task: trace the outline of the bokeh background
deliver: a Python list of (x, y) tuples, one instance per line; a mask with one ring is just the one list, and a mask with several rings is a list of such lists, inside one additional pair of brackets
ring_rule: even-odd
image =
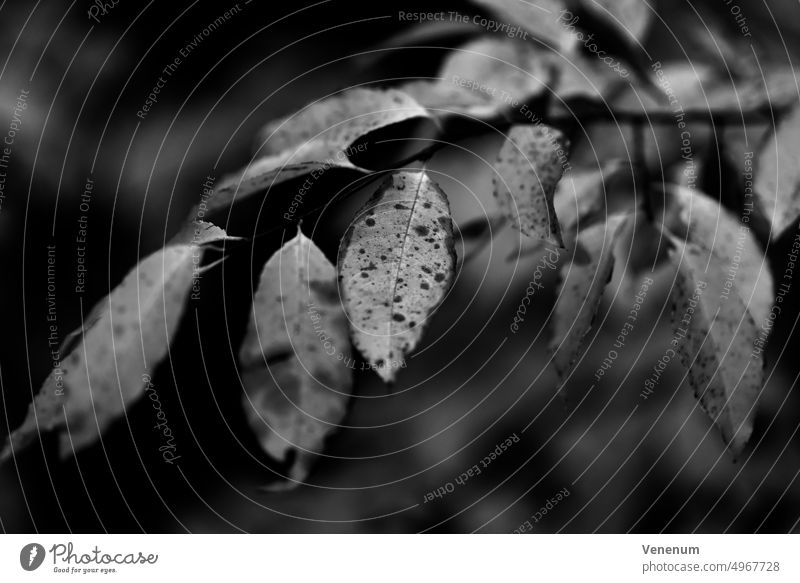
[[(775, 329), (767, 352), (769, 380), (762, 393), (750, 447), (735, 461), (681, 379), (685, 371), (672, 362), (649, 400), (640, 397), (644, 381), (670, 341), (669, 273), (658, 273), (631, 338), (607, 376), (591, 390), (593, 373), (611, 345), (631, 305), (636, 288), (617, 277), (610, 284), (589, 349), (561, 399), (547, 347), (547, 328), (557, 289), (557, 271), (549, 271), (519, 334), (507, 331), (537, 263), (536, 254), (508, 262), (519, 241), (507, 231), (459, 272), (458, 281), (396, 385), (389, 389), (371, 372), (356, 372), (356, 392), (343, 429), (333, 436), (305, 486), (283, 494), (262, 490), (284, 469), (261, 452), (244, 419), (235, 356), (245, 328), (253, 279), (284, 236), (278, 216), (262, 213), (256, 227), (248, 210), (231, 224), (232, 233), (251, 238), (256, 228), (265, 232), (206, 279), (197, 318), (185, 317), (168, 358), (153, 377), (183, 459), (177, 467), (162, 463), (150, 408), (139, 402), (92, 448), (61, 462), (49, 436), (0, 468), (0, 528), (6, 532), (473, 532), (513, 532), (565, 488), (569, 493), (533, 526), (532, 532), (797, 532), (800, 515), (800, 460), (797, 337), (797, 286)], [(365, 83), (387, 84), (397, 77), (433, 77), (448, 48), (466, 40), (464, 30), (455, 29), (421, 49), (397, 49), (375, 57), (373, 50), (409, 28), (397, 11), (477, 10), (464, 2), (239, 2), (241, 11), (196, 46), (168, 82), (144, 120), (136, 115), (164, 67), (206, 26), (234, 4), (215, 2), (120, 1), (94, 22), (86, 15), (92, 3), (8, 0), (0, 5), (0, 130), (11, 118), (15, 97), (24, 89), (31, 93), (13, 149), (0, 216), (0, 381), (3, 435), (18, 424), (50, 368), (47, 310), (47, 245), (56, 245), (57, 323), (61, 336), (78, 327), (86, 314), (144, 256), (162, 247), (199, 200), (207, 175), (218, 179), (250, 162), (256, 131), (265, 123), (339, 89)], [(799, 57), (800, 7), (792, 0), (740, 3), (753, 34), (743, 52), (729, 52), (723, 42), (742, 40), (725, 1), (658, 0), (658, 15), (645, 44), (653, 59), (695, 65), (697, 75), (675, 88), (688, 93), (729, 74), (728, 67), (789, 66)], [(491, 133), (463, 142), (463, 148), (437, 154), (428, 166), (449, 196), (456, 222), (463, 225), (492, 204), (490, 164), (503, 136)], [(304, 228), (331, 258), (365, 191), (308, 218)], [(625, 156), (632, 146), (626, 128), (588, 127), (578, 158)], [(86, 292), (74, 294), (79, 206), (88, 177), (95, 181), (89, 214)], [(425, 494), (455, 480), (512, 434), (520, 439), (485, 470), (443, 498), (424, 503)], [(676, 134), (665, 131), (649, 135), (646, 148), (653, 165), (669, 166), (680, 154)], [(715, 142), (712, 131), (698, 127), (693, 131), (695, 151), (704, 152)], [(778, 242), (768, 252), (775, 274), (784, 271), (786, 242)]]

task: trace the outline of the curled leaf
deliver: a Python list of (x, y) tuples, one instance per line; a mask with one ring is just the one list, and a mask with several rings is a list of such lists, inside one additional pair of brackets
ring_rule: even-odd
[(584, 341), (591, 329), (606, 287), (612, 276), (614, 265), (614, 251), (618, 240), (628, 221), (627, 215), (612, 215), (606, 223), (596, 224), (578, 234), (578, 242), (588, 254), (588, 261), (584, 264), (576, 262), (566, 264), (562, 267), (561, 274), (562, 281), (555, 309), (550, 346), (555, 367), (562, 380), (569, 375), (583, 347)]
[(555, 211), (553, 199), (556, 187), (565, 169), (568, 165), (566, 147), (561, 144), (566, 140), (559, 131), (542, 125), (519, 125), (512, 128), (498, 155), (493, 180), (495, 197), (501, 210), (509, 219), (512, 225), (527, 236), (550, 240), (563, 247), (561, 232)]
[(289, 475), (289, 487), (294, 487), (306, 477), (315, 455), (322, 451), (325, 439), (344, 417), (352, 388), (351, 357), (346, 318), (339, 299), (335, 268), (312, 241), (300, 233), (286, 244), (267, 261), (261, 274), (245, 339), (240, 350), (244, 389), (243, 406), (249, 423), (264, 451), (278, 460), (286, 461), (290, 452), (296, 452)]
[(354, 344), (385, 381), (392, 382), (407, 355), (416, 347), (433, 312), (442, 300), (452, 284), (456, 260), (449, 204), (443, 190), (423, 171), (395, 172), (385, 180), (359, 213), (345, 236), (340, 251), (338, 268), (342, 295), (349, 318)]
[(324, 100), (313, 103), (294, 115), (270, 123), (260, 133), (258, 139), (258, 152), (262, 155), (241, 172), (225, 179), (219, 184), (208, 205), (210, 211), (229, 206), (235, 197), (244, 198), (287, 180), (314, 172), (338, 168), (367, 174), (369, 170), (354, 165), (350, 159), (352, 145), (375, 130), (410, 119), (429, 117), (426, 111), (411, 97), (400, 91), (357, 88)]
[(71, 334), (62, 348), (65, 352), (72, 347), (70, 353), (62, 356), (60, 367), (54, 369), (35, 398), (22, 425), (12, 432), (0, 456), (0, 461), (29, 444), (42, 432), (59, 430), (61, 457), (90, 445), (144, 393), (149, 373), (165, 356), (185, 307), (187, 294), (194, 284), (204, 244), (225, 240), (227, 236), (222, 229), (205, 223), (197, 223), (193, 240), (171, 244), (141, 261), (106, 298), (95, 307), (84, 325), (82, 333)]

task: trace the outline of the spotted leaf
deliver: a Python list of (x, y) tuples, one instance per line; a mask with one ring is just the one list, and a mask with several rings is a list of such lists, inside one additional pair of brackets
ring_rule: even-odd
[(769, 265), (762, 249), (752, 233), (750, 225), (751, 213), (745, 212), (741, 221), (716, 201), (707, 196), (698, 194), (687, 188), (669, 184), (665, 190), (668, 196), (667, 208), (674, 216), (668, 216), (670, 231), (685, 236), (685, 240), (705, 250), (707, 259), (715, 262), (726, 274), (725, 288), (730, 292), (738, 294), (758, 324), (766, 323), (773, 303), (773, 283)]
[(227, 239), (223, 230), (205, 223), (196, 223), (194, 228), (186, 231), (176, 241), (141, 261), (107, 297), (96, 306), (80, 331), (70, 336), (62, 347), (60, 366), (54, 369), (35, 398), (22, 425), (11, 433), (0, 459), (5, 459), (30, 443), (43, 432), (59, 430), (61, 457), (90, 445), (144, 393), (149, 375), (166, 354), (185, 307), (188, 291), (198, 284), (198, 266), (206, 244)]
[(568, 163), (566, 149), (562, 144), (565, 140), (562, 134), (556, 130), (542, 125), (521, 125), (512, 127), (506, 140), (501, 148), (495, 165), (494, 194), (500, 208), (509, 219), (512, 225), (526, 235), (531, 237), (550, 240), (563, 247), (563, 242), (553, 200), (556, 187)]
[(454, 248), (453, 227), (446, 195), (424, 171), (405, 171), (394, 173), (384, 181), (355, 219), (342, 242), (339, 258), (340, 287), (349, 318), (353, 343), (386, 382), (393, 381), (406, 356), (416, 347), (433, 312), (445, 296), (452, 284), (456, 258)]
[(725, 287), (726, 276), (723, 268), (714, 261), (709, 261), (707, 252), (698, 246), (672, 237), (671, 259), (678, 267), (677, 276), (672, 290), (674, 335), (671, 343), (687, 371), (686, 378), (702, 407), (718, 427), (725, 442), (735, 454), (741, 452), (752, 432), (756, 401), (763, 382), (763, 359), (760, 351), (753, 350), (758, 331), (755, 322), (738, 295), (729, 293)]

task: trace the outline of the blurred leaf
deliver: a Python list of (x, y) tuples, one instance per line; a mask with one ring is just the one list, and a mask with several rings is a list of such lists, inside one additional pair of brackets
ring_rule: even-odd
[(288, 483), (281, 483), (280, 489), (292, 488), (303, 482), (316, 453), (322, 451), (326, 437), (344, 417), (352, 388), (352, 373), (348, 366), (351, 359), (347, 321), (339, 299), (335, 268), (313, 242), (298, 231), (296, 237), (288, 242), (267, 261), (261, 274), (246, 335), (240, 351), (244, 387), (243, 406), (249, 423), (264, 451), (278, 460), (286, 461), (290, 452), (294, 452)]
[(514, 227), (527, 236), (550, 240), (563, 247), (560, 228), (553, 203), (554, 192), (567, 164), (566, 140), (558, 130), (543, 125), (518, 125), (512, 127), (499, 153), (493, 178), (494, 194), (500, 208)]
[(530, 33), (537, 39), (551, 45), (553, 49), (561, 51), (570, 48), (572, 39), (570, 34), (558, 21), (561, 12), (566, 9), (566, 3), (561, 0), (472, 0), (476, 4), (486, 8), (496, 15), (499, 20), (510, 25), (519, 25)]
[(353, 343), (386, 382), (393, 381), (407, 354), (414, 350), (422, 335), (428, 320), (452, 285), (456, 260), (451, 216), (446, 195), (424, 171), (412, 172), (395, 172), (386, 179), (355, 218), (342, 243), (338, 265), (341, 292), (350, 321)]
[(719, 428), (725, 442), (735, 454), (740, 453), (750, 436), (756, 401), (762, 385), (763, 358), (752, 353), (754, 342), (758, 335), (756, 324), (737, 293), (728, 294), (725, 287), (726, 275), (722, 266), (714, 260), (714, 255), (693, 244), (685, 244), (675, 237), (671, 237), (674, 247), (671, 251), (672, 261), (678, 265), (677, 279), (672, 289), (674, 334), (671, 344), (688, 370), (687, 379), (702, 407)]
[(578, 242), (589, 255), (589, 261), (584, 264), (575, 262), (566, 264), (562, 267), (561, 274), (562, 281), (554, 313), (552, 335), (550, 344), (556, 369), (562, 381), (569, 375), (583, 347), (584, 341), (591, 329), (605, 289), (612, 276), (614, 264), (614, 251), (618, 238), (628, 222), (628, 215), (613, 215), (604, 223), (595, 225), (581, 232), (578, 236)]
[(187, 296), (204, 250), (196, 246), (228, 239), (224, 231), (206, 223), (197, 223), (193, 238), (181, 238), (141, 261), (110, 294), (94, 308), (84, 324), (82, 338), (79, 331), (68, 336), (62, 348), (74, 347), (68, 355), (62, 354), (61, 366), (52, 371), (32, 404), (22, 425), (12, 432), (0, 456), (1, 461), (31, 443), (43, 431), (60, 430), (60, 452), (63, 457), (90, 445), (145, 392), (147, 371), (152, 371), (168, 352), (170, 342), (185, 308)]
[(593, 12), (600, 18), (607, 21), (608, 25), (617, 29), (620, 33), (628, 36), (633, 42), (642, 42), (651, 22), (654, 12), (647, 3), (641, 0), (581, 0), (582, 5), (588, 10)]
[(749, 226), (750, 214), (744, 215), (748, 221), (744, 224), (732, 213), (707, 196), (677, 185), (666, 185), (668, 213), (673, 215), (667, 217), (669, 230), (681, 237), (685, 237), (685, 242), (693, 244), (712, 254), (714, 262), (730, 276), (730, 281), (756, 322), (764, 322), (768, 317), (774, 300), (772, 275), (762, 249), (754, 237)]
[(785, 229), (794, 223), (800, 213), (800, 107), (795, 107), (785, 118), (781, 120), (761, 147), (757, 155), (754, 188), (767, 218), (772, 224), (771, 235), (772, 239), (777, 239)]
[(260, 131), (258, 139), (258, 152), (263, 155), (257, 158), (242, 171), (223, 180), (218, 186), (208, 205), (211, 211), (231, 205), (235, 198), (242, 199), (292, 178), (331, 168), (342, 168), (367, 174), (369, 170), (358, 167), (350, 161), (351, 147), (370, 133), (381, 128), (407, 120), (428, 118), (428, 113), (413, 98), (397, 90), (381, 90), (358, 88), (311, 104), (293, 115), (271, 122)]

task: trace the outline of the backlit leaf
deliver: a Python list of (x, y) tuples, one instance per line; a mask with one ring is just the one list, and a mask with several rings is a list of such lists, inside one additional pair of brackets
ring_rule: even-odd
[(673, 261), (678, 267), (676, 282), (672, 289), (674, 335), (671, 343), (687, 370), (687, 379), (702, 407), (720, 429), (724, 440), (735, 454), (741, 452), (751, 433), (756, 401), (763, 382), (763, 361), (760, 353), (753, 350), (758, 331), (755, 322), (738, 295), (726, 293), (724, 283), (726, 277), (722, 267), (713, 261), (709, 262), (707, 253), (698, 246), (684, 243), (674, 236), (672, 242), (674, 246), (670, 253)]
[(556, 187), (565, 169), (568, 165), (565, 139), (559, 131), (542, 125), (520, 125), (512, 127), (498, 155), (493, 178), (494, 194), (500, 208), (509, 219), (512, 225), (526, 235), (531, 237), (550, 240), (562, 246), (561, 231), (555, 211), (553, 200)]
[(794, 222), (800, 213), (800, 106), (794, 108), (789, 115), (782, 119), (760, 149), (755, 167), (755, 181), (754, 188), (767, 218), (772, 224), (771, 237), (775, 239)]
[(312, 241), (300, 233), (286, 244), (268, 260), (262, 271), (246, 336), (240, 351), (244, 387), (243, 406), (249, 423), (265, 452), (283, 462), (292, 451), (296, 452), (289, 475), (288, 487), (294, 487), (306, 477), (315, 454), (323, 450), (325, 437), (335, 429), (344, 416), (352, 388), (351, 357), (346, 318), (339, 298), (335, 268)]
[(748, 222), (741, 222), (728, 210), (722, 207), (714, 200), (684, 187), (668, 185), (669, 204), (675, 204), (676, 220), (669, 225), (671, 232), (685, 236), (686, 241), (706, 250), (707, 260), (713, 260), (726, 274), (726, 288), (738, 294), (758, 324), (762, 323), (768, 318), (774, 299), (772, 278), (766, 258), (749, 225), (750, 213), (742, 215)]
[(473, 0), (475, 4), (482, 6), (494, 13), (501, 22), (510, 25), (519, 25), (539, 40), (545, 42), (555, 50), (564, 51), (572, 47), (572, 37), (559, 22), (560, 15), (566, 8), (566, 3), (561, 0)]
[(392, 382), (407, 355), (416, 347), (432, 314), (452, 285), (456, 260), (451, 216), (446, 195), (424, 171), (404, 171), (395, 173), (385, 180), (356, 217), (344, 238), (339, 257), (340, 287), (350, 321), (353, 343), (385, 381)]
[(569, 375), (580, 353), (584, 348), (584, 342), (592, 327), (606, 287), (612, 276), (615, 261), (614, 252), (617, 242), (628, 221), (628, 217), (623, 215), (612, 215), (606, 223), (596, 224), (581, 232), (578, 237), (578, 242), (589, 255), (589, 260), (585, 263), (574, 262), (565, 264), (560, 272), (562, 280), (555, 309), (550, 347), (553, 353), (553, 360), (559, 376), (564, 379)]
[(296, 177), (333, 168), (342, 168), (367, 174), (369, 170), (355, 166), (350, 160), (353, 144), (375, 130), (410, 119), (428, 117), (426, 110), (411, 97), (397, 90), (381, 90), (359, 88), (313, 103), (292, 116), (271, 122), (260, 132), (258, 140), (258, 157), (242, 171), (223, 180), (218, 186), (208, 205), (210, 211), (227, 206), (236, 198), (240, 199), (267, 189), (271, 186)]
[(196, 223), (194, 235), (180, 239), (142, 260), (106, 298), (100, 302), (84, 324), (82, 336), (77, 333), (68, 338), (63, 347), (65, 351), (74, 346), (68, 354), (62, 354), (61, 366), (52, 371), (30, 408), (22, 425), (11, 433), (0, 459), (4, 459), (30, 443), (43, 432), (59, 430), (61, 457), (90, 445), (144, 393), (148, 377), (168, 352), (170, 342), (185, 308), (187, 294), (197, 282), (198, 266), (204, 251), (202, 245), (227, 239), (223, 230), (205, 223)]

